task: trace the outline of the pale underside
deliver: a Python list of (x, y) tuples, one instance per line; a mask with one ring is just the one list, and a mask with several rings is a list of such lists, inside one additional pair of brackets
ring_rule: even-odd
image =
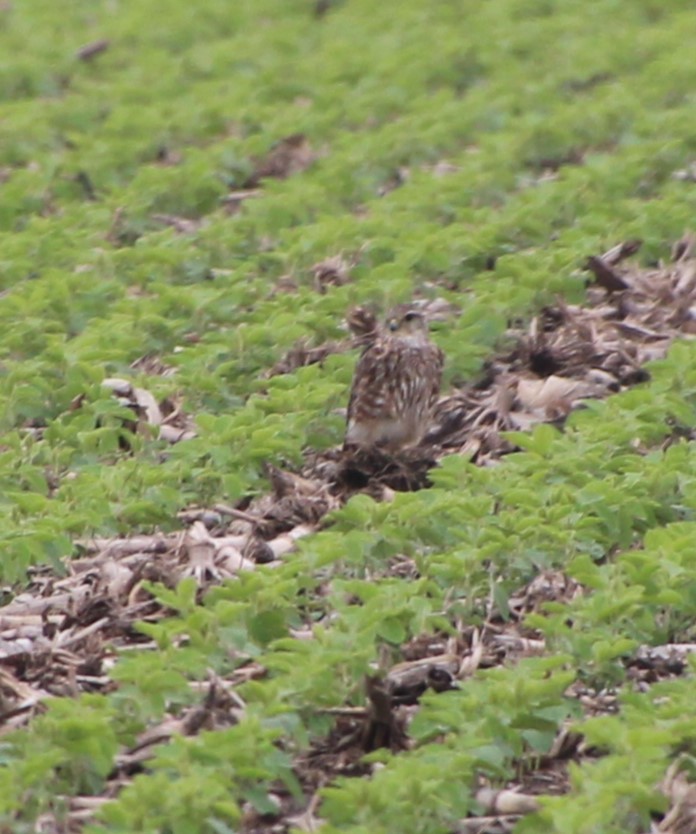
[(391, 449), (403, 448), (418, 443), (427, 429), (428, 420), (387, 418), (358, 422), (349, 420), (346, 436), (347, 443), (365, 447), (376, 446)]

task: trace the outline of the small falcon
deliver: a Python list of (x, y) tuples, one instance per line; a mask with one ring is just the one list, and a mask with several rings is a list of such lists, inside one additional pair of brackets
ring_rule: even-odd
[(443, 352), (429, 338), (427, 322), (422, 312), (410, 305), (400, 305), (393, 310), (387, 322), (387, 327), (365, 350), (356, 365), (348, 408), (347, 428), (344, 446), (379, 447), (391, 451), (417, 444), (426, 433), (439, 393), (444, 362)]

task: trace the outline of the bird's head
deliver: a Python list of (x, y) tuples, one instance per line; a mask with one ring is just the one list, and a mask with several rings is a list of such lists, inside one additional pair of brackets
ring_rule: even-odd
[(390, 333), (398, 338), (416, 341), (422, 341), (427, 339), (428, 329), (427, 323), (425, 317), (421, 311), (405, 305), (393, 309), (387, 320), (387, 328)]

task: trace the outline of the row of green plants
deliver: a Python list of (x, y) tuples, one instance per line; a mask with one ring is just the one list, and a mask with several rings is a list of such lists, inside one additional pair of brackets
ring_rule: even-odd
[[(525, 316), (557, 295), (578, 303), (584, 296), (583, 259), (624, 238), (641, 237), (646, 261), (666, 257), (670, 243), (692, 225), (696, 196), (692, 184), (672, 177), (692, 161), (696, 133), (690, 67), (683, 54), (696, 20), (679, 1), (583, 4), (574, 0), (503, 0), (497, 3), (383, 4), (346, 0), (318, 19), (304, 0), (172, 2), (153, 27), (151, 4), (74, 2), (65, 7), (33, 0), (1, 10), (0, 47), (9, 58), (0, 68), (0, 427), (0, 578), (16, 589), (34, 564), (61, 566), (77, 537), (176, 528), (178, 509), (265, 492), (264, 462), (297, 467), (305, 450), (339, 444), (354, 356), (342, 355), (269, 381), (262, 375), (300, 338), (315, 344), (341, 337), (344, 314), (354, 304), (388, 305), (418, 295), (446, 298), (461, 311), (433, 334), (448, 356), (446, 385), (471, 379), (512, 320)], [(157, 650), (120, 658), (112, 673), (120, 688), (110, 695), (55, 700), (28, 728), (2, 739), (0, 821), (11, 831), (33, 830), (41, 813), (65, 814), (67, 797), (101, 792), (118, 750), (147, 726), (195, 702), (189, 683), (257, 659), (270, 675), (239, 688), (248, 708), (237, 726), (162, 746), (149, 768), (104, 809), (91, 831), (218, 832), (238, 830), (245, 803), (268, 812), (268, 787), (278, 780), (297, 793), (293, 757), (331, 727), (322, 707), (363, 703), (363, 676), (413, 635), (451, 631), (456, 620), (479, 624), (488, 598), (506, 615), (508, 597), (543, 569), (563, 569), (591, 592), (529, 618), (548, 641), (549, 655), (476, 675), (455, 692), (426, 696), (409, 733), (419, 744), (407, 755), (372, 754), (386, 763), (371, 780), (344, 780), (326, 789), (320, 812), (330, 830), (444, 832), (471, 809), (477, 773), (503, 784), (526, 758), (545, 752), (562, 721), (573, 718), (604, 757), (572, 770), (572, 795), (547, 802), (527, 830), (577, 832), (642, 830), (664, 803), (655, 787), (676, 750), (690, 752), (693, 720), (688, 677), (636, 695), (626, 681), (624, 660), (639, 644), (691, 639), (693, 504), (691, 447), (683, 440), (661, 451), (666, 434), (694, 422), (693, 348), (679, 344), (647, 385), (574, 415), (564, 435), (547, 426), (513, 439), (526, 450), (490, 471), (450, 457), (433, 474), (434, 487), (381, 505), (357, 496), (279, 569), (244, 575), (197, 602), (193, 582), (151, 590), (178, 615), (142, 629), (157, 640)], [(129, 436), (123, 451), (124, 411), (99, 387), (103, 377), (128, 375), (160, 398), (182, 395), (199, 437), (168, 449), (153, 438)], [(304, 132), (317, 157), (309, 168), (285, 180), (270, 180), (233, 215), (222, 204), (280, 138)], [(578, 678), (592, 687), (618, 686), (622, 694), (620, 715), (584, 721), (566, 687)], [(317, 292), (311, 266), (339, 253), (352, 264), (348, 284)], [(421, 579), (408, 581), (383, 575), (387, 559), (404, 553), (416, 560)], [(136, 376), (128, 366), (147, 354), (178, 370), (175, 376)], [(79, 47), (106, 36), (110, 47), (87, 63), (75, 57)], [(312, 625), (315, 639), (298, 642), (288, 629)], [(161, 215), (199, 223), (180, 234)]]
[[(300, 289), (293, 296), (272, 294), (274, 281), (287, 264), (274, 267), (275, 276), (218, 275), (179, 286), (169, 270), (182, 270), (186, 254), (207, 257), (206, 235), (231, 230), (220, 217), (196, 238), (176, 237), (173, 231), (148, 235), (136, 247), (99, 252), (94, 270), (52, 271), (14, 286), (2, 301), (4, 360), (0, 385), (6, 423), (0, 475), (7, 517), (2, 533), (7, 555), (1, 571), (8, 582), (20, 578), (28, 565), (70, 552), (66, 537), (88, 531), (125, 532), (135, 524), (171, 526), (177, 509), (190, 501), (233, 500), (262, 486), (259, 474), (262, 461), (298, 463), (303, 447), (325, 448), (340, 441), (343, 421), (332, 412), (345, 405), (354, 357), (332, 356), (325, 364), (268, 381), (258, 377), (300, 338), (315, 343), (340, 336), (344, 312), (357, 302), (372, 302), (381, 308), (416, 291), (445, 297), (463, 310), (460, 316), (440, 326), (435, 336), (448, 355), (446, 383), (468, 380), (502, 334), (507, 321), (561, 293), (574, 302), (582, 299), (584, 275), (577, 269), (584, 255), (605, 245), (592, 228), (596, 222), (590, 205), (544, 249), (539, 248), (567, 195), (577, 189), (578, 169), (552, 183), (512, 195), (505, 207), (482, 214), (480, 228), (467, 235), (460, 224), (425, 224), (419, 244), (405, 238), (419, 218), (413, 208), (400, 214), (399, 201), (427, 206), (445, 188), (431, 178), (409, 184), (372, 208), (375, 219), (365, 238), (355, 220), (328, 219), (292, 232), (295, 241), (322, 235), (322, 253), (360, 250), (359, 241), (366, 240), (350, 283), (319, 296), (310, 283), (309, 264), (319, 258), (319, 249), (289, 271), (299, 276)], [(142, 443), (133, 457), (119, 455), (120, 416), (98, 384), (105, 375), (133, 375), (127, 364), (148, 353), (158, 355), (178, 370), (176, 377), (141, 377), (140, 382), (159, 397), (184, 394), (186, 409), (197, 415), (199, 439), (171, 450), (163, 466), (157, 443)], [(651, 238), (657, 228), (663, 246), (647, 245), (648, 256), (666, 254), (665, 238), (688, 226), (694, 198), (683, 182), (666, 182), (658, 200), (641, 205), (640, 221), (627, 219), (636, 210), (634, 201), (613, 199), (618, 215), (624, 212), (626, 232)], [(524, 241), (521, 252), (511, 240), (526, 216), (538, 218), (539, 230)], [(27, 423), (48, 427), (40, 440), (23, 430)], [(467, 181), (464, 171), (445, 180), (454, 189)], [(495, 272), (481, 271), (484, 258), (497, 256)], [(617, 153), (601, 170), (630, 162)], [(70, 403), (86, 394), (82, 409), (73, 410)], [(259, 211), (274, 199), (271, 195), (258, 198)], [(159, 278), (151, 259), (163, 260)], [(598, 204), (610, 197), (602, 192), (593, 195)], [(57, 478), (58, 490), (48, 487)]]

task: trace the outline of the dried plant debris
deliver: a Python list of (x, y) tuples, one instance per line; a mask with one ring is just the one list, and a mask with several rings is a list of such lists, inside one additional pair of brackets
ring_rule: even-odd
[(508, 333), (514, 347), (486, 364), (484, 381), (466, 386), (439, 401), (435, 423), (425, 441), (448, 452), (457, 451), (482, 464), (515, 449), (500, 436), (504, 430), (526, 430), (541, 422), (560, 422), (587, 399), (604, 397), (649, 378), (643, 365), (664, 355), (675, 338), (691, 338), (696, 331), (696, 260), (692, 256), (692, 239), (688, 237), (675, 246), (673, 262), (650, 269), (623, 262), (639, 249), (639, 241), (622, 243), (590, 262), (597, 282), (588, 289), (588, 305), (582, 306), (559, 302), (541, 311), (524, 330), (512, 327)]
[[(233, 189), (220, 199), (227, 214), (233, 216), (240, 212), (245, 201), (261, 195), (263, 190), (264, 181), (271, 179), (286, 179), (307, 169), (317, 160), (319, 155), (312, 147), (307, 137), (300, 132), (283, 138), (276, 142), (264, 156), (252, 158), (244, 161), (237, 170)], [(189, 229), (178, 229), (185, 232)]]
[(196, 436), (192, 420), (183, 413), (179, 404), (167, 399), (160, 404), (147, 389), (134, 386), (128, 379), (108, 378), (102, 381), (102, 387), (112, 393), (118, 400), (120, 404), (132, 410), (134, 415), (134, 420), (125, 422), (124, 427), (135, 433), (149, 437), (153, 436), (151, 426), (156, 428), (158, 438), (173, 443), (192, 438)]
[(677, 759), (669, 768), (660, 786), (661, 791), (669, 801), (670, 805), (669, 809), (657, 827), (652, 830), (665, 834), (692, 834), (696, 829), (696, 785), (687, 774), (689, 759), (684, 755)]
[(411, 176), (410, 169), (406, 166), (400, 166), (392, 171), (379, 187), (377, 192), (380, 197), (384, 197), (396, 189), (407, 183)]
[[(472, 632), (470, 645), (450, 639), (445, 640), (448, 652), (397, 664), (385, 673), (374, 675), (365, 680), (366, 707), (327, 708), (324, 713), (335, 716), (335, 724), (326, 737), (314, 740), (309, 751), (295, 759), (295, 769), (307, 796), (341, 776), (361, 777), (374, 772), (373, 766), (364, 762), (364, 754), (384, 747), (396, 754), (413, 746), (408, 734), (409, 723), (418, 709), (418, 699), (428, 689), (439, 693), (458, 687), (458, 679), (468, 673), (465, 653), (481, 645), (480, 634)], [(562, 727), (547, 754), (519, 761), (520, 782), (501, 789), (492, 788), (483, 778), (474, 792), (478, 813), (460, 822), (457, 830), (466, 831), (512, 830), (511, 826), (524, 815), (539, 810), (538, 795), (560, 794), (568, 789), (567, 763), (572, 759), (576, 760), (585, 754), (580, 735)], [(425, 637), (418, 642), (421, 649), (442, 648), (438, 641)], [(313, 814), (321, 811), (310, 802)]]
[(321, 480), (301, 476), (267, 464), (266, 471), (272, 487), (272, 492), (253, 499), (245, 505), (243, 510), (238, 508), (229, 508), (219, 504), (214, 508), (233, 519), (229, 531), (240, 533), (253, 533), (265, 540), (269, 539), (282, 533), (290, 533), (297, 528), (304, 529), (304, 526), (316, 526), (326, 513), (340, 506), (340, 500), (331, 493), (329, 485)]
[(377, 337), (378, 331), (380, 325), (375, 312), (367, 307), (359, 306), (350, 310), (346, 318), (346, 322), (349, 330), (357, 339), (363, 340), (363, 344), (368, 344)]
[(371, 677), (366, 680), (366, 693), (368, 701), (368, 708), (366, 718), (360, 734), (360, 745), (365, 752), (370, 752), (377, 749), (386, 748), (394, 752), (405, 749), (409, 746), (405, 727), (405, 716), (398, 714), (394, 709), (394, 702), (390, 685), (382, 681), (377, 677)]
[(457, 687), (457, 678), (465, 664), (463, 658), (453, 652), (439, 655), (428, 656), (415, 660), (405, 661), (394, 666), (389, 670), (385, 678), (385, 686), (394, 705), (414, 705), (428, 688), (440, 693)]
[(163, 362), (161, 358), (156, 354), (151, 353), (142, 356), (131, 363), (130, 368), (138, 372), (153, 376), (162, 376), (166, 377), (173, 376), (176, 372), (176, 368)]
[(314, 265), (311, 270), (314, 278), (314, 286), (317, 291), (324, 294), (330, 286), (342, 286), (349, 282), (350, 276), (350, 270), (354, 266), (354, 262), (343, 257), (343, 255), (335, 255), (324, 260)]
[(696, 653), (696, 644), (686, 643), (672, 643), (659, 646), (641, 646), (632, 657), (626, 661), (629, 677), (635, 684), (638, 689), (644, 689), (658, 681), (668, 678), (683, 675), (689, 668), (689, 656)]
[(265, 374), (268, 378), (293, 372), (299, 368), (314, 364), (321, 363), (330, 355), (346, 352), (351, 346), (351, 341), (328, 341), (315, 347), (310, 347), (307, 340), (300, 340)]
[(512, 821), (517, 821), (521, 815), (534, 812), (540, 808), (536, 797), (524, 794), (515, 790), (497, 790), (487, 787), (482, 787), (476, 792), (475, 797), (477, 804), (481, 806), (483, 812), (481, 816), (473, 817), (461, 823), (459, 830), (466, 832), (476, 831), (481, 832), (490, 830), (491, 824), (504, 825)]
[(362, 307), (356, 307), (348, 313), (346, 321), (349, 331), (353, 334), (351, 338), (343, 339), (339, 341), (331, 340), (317, 346), (311, 346), (307, 340), (300, 340), (264, 375), (269, 378), (281, 374), (291, 373), (301, 367), (322, 362), (330, 355), (345, 353), (358, 347), (363, 347), (371, 342), (376, 336), (378, 329), (378, 322), (374, 312)]
[(244, 533), (211, 536), (199, 519), (187, 530), (177, 534), (108, 539), (97, 538), (76, 542), (82, 555), (67, 562), (69, 575), (62, 579), (38, 575), (31, 586), (0, 610), (0, 689), (3, 708), (0, 716), (3, 732), (26, 722), (46, 698), (59, 695), (75, 696), (82, 692), (104, 692), (114, 688), (108, 673), (115, 651), (148, 642), (134, 626), (138, 621), (157, 621), (168, 613), (143, 585), (146, 579), (174, 588), (181, 579), (193, 575), (202, 586), (256, 567), (258, 552), (263, 548), (264, 561), (277, 560), (293, 550), (296, 541), (312, 529), (303, 525), (264, 541), (256, 528)]
[(590, 256), (587, 260), (585, 268), (593, 273), (598, 284), (611, 292), (625, 290), (628, 286), (614, 266), (637, 252), (643, 244), (641, 240), (630, 240), (619, 244), (600, 256)]
[(193, 234), (201, 228), (202, 224), (201, 220), (196, 220), (184, 217), (166, 214), (153, 214), (152, 219), (159, 224), (172, 228), (177, 232), (181, 234)]
[(583, 595), (584, 590), (578, 582), (560, 571), (545, 570), (541, 572), (518, 593), (512, 594), (507, 601), (510, 611), (520, 620), (529, 613), (536, 613), (542, 610), (545, 603), (551, 601), (569, 603), (578, 597)]
[(334, 489), (339, 495), (342, 491), (347, 496), (353, 492), (366, 490), (376, 498), (380, 497), (382, 488), (386, 487), (399, 491), (415, 491), (429, 485), (428, 472), (436, 465), (437, 459), (432, 448), (418, 447), (403, 450), (397, 454), (388, 454), (379, 449), (365, 449), (358, 447), (343, 450), (339, 462), (334, 471), (335, 484)]
[(227, 214), (233, 216), (239, 213), (244, 202), (248, 199), (259, 196), (262, 190), (255, 188), (249, 189), (241, 189), (230, 192), (221, 199), (223, 205)]

